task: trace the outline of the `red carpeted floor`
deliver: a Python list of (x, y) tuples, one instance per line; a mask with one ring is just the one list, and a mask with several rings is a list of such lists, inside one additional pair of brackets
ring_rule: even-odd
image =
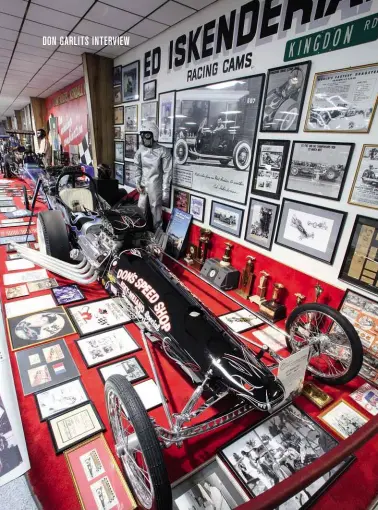
[[(63, 455), (56, 456), (46, 423), (40, 423), (34, 396), (23, 397), (18, 370), (14, 354), (11, 358), (18, 399), (31, 463), (30, 480), (36, 494), (45, 510), (79, 510), (80, 506), (68, 468)], [(368, 442), (357, 454), (357, 460), (317, 501), (313, 507), (324, 510), (333, 510), (337, 507), (346, 510), (365, 510), (378, 493), (378, 438)], [(173, 482), (213, 456), (222, 445), (265, 416), (257, 412), (254, 412), (216, 431), (187, 441), (182, 448), (172, 447), (164, 453), (171, 481)], [(68, 346), (81, 374), (82, 382), (106, 426), (105, 436), (114, 454), (113, 442), (104, 404), (103, 384), (96, 368), (87, 369), (75, 344), (76, 336), (72, 336), (66, 339)], [(181, 409), (192, 392), (192, 386), (176, 368), (162, 355), (158, 354), (158, 370), (161, 375), (166, 395), (173, 412)], [(215, 314), (219, 315), (238, 308), (191, 275), (180, 270), (179, 274), (184, 282)], [(348, 395), (363, 383), (362, 379), (356, 378), (353, 382), (343, 387), (333, 388), (319, 384), (336, 400), (343, 398), (348, 399)], [(87, 299), (92, 300), (107, 296), (98, 283), (82, 289)], [(303, 397), (297, 399), (298, 405), (315, 419), (319, 411), (314, 405)], [(159, 407), (149, 413), (161, 424), (166, 424), (163, 408)], [(0, 274), (6, 273), (6, 247), (0, 247)], [(151, 377), (152, 375), (145, 352), (141, 350), (136, 355)], [(141, 345), (139, 330), (134, 324), (126, 327)], [(1, 293), (2, 303), (6, 302), (4, 289), (1, 283)], [(68, 281), (57, 277), (59, 284), (64, 284)], [(45, 291), (40, 293), (34, 293), (28, 297), (49, 293)], [(16, 197), (15, 202), (21, 208), (21, 200)]]

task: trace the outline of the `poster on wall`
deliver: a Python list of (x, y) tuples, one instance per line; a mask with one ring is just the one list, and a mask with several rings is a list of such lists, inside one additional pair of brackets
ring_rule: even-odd
[(268, 70), (267, 84), (263, 106), (263, 111), (260, 131), (265, 132), (273, 131), (280, 132), (290, 132), (294, 133), (298, 132), (308, 80), (311, 65), (311, 61), (291, 65)]
[(264, 82), (264, 75), (256, 75), (247, 78), (179, 91), (176, 94), (173, 183), (179, 186), (241, 204), (246, 203), (250, 170)]
[(369, 133), (377, 105), (378, 97), (378, 64), (368, 65), (320, 73), (315, 75), (304, 131), (360, 133)]
[(173, 139), (174, 116), (175, 106), (175, 91), (172, 91), (159, 94), (159, 137), (158, 141), (165, 143), (172, 143)]
[(142, 124), (147, 121), (150, 121), (157, 122), (157, 101), (152, 101), (154, 102), (142, 103), (141, 106), (141, 124)]
[(286, 140), (266, 140), (260, 139), (257, 146), (254, 171), (253, 175), (251, 192), (256, 195), (259, 195), (274, 199), (280, 198), (283, 181), (286, 165), (288, 152), (290, 145), (290, 141)]
[(351, 204), (357, 205), (374, 209), (378, 209), (378, 145), (364, 145), (362, 150), (358, 167), (355, 176), (348, 202)]
[(135, 61), (122, 67), (122, 102), (138, 101), (139, 99), (140, 65), (139, 61)]

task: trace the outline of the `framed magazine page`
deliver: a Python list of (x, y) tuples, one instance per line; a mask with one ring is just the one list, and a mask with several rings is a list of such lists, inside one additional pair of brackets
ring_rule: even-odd
[(114, 125), (123, 125), (124, 123), (124, 106), (117, 106), (116, 108), (115, 106), (113, 110), (114, 114)]
[(290, 141), (286, 140), (276, 140), (258, 139), (257, 146), (255, 164), (252, 180), (251, 194), (258, 195), (273, 199), (280, 199), (282, 187), (286, 166), (288, 153), (290, 145)]
[(175, 108), (176, 91), (169, 91), (169, 92), (161, 93), (159, 95), (159, 116), (158, 120), (159, 124), (159, 137), (158, 142), (169, 143), (173, 143), (173, 136)]
[(143, 101), (147, 101), (154, 100), (156, 99), (157, 91), (157, 80), (156, 79), (146, 82), (144, 82), (143, 87)]
[(376, 109), (378, 100), (378, 64), (370, 64), (368, 65), (325, 72), (315, 74), (304, 130), (314, 132), (363, 133), (369, 133)]
[(124, 142), (122, 141), (116, 141), (114, 142), (115, 160), (116, 162), (123, 163), (124, 159)]
[(147, 121), (150, 121), (157, 122), (157, 108), (158, 102), (154, 101), (152, 102), (141, 103), (141, 124), (142, 124)]
[(278, 216), (279, 206), (280, 205), (252, 198), (250, 199), (247, 223), (245, 235), (245, 240), (268, 250), (271, 250), (276, 225)]
[(350, 193), (348, 202), (351, 204), (373, 209), (378, 209), (378, 145), (364, 145), (361, 154), (358, 166), (355, 175), (354, 181)]
[(128, 132), (137, 132), (138, 130), (138, 105), (133, 105), (131, 106), (125, 106), (125, 131)]
[(139, 101), (140, 97), (139, 89), (140, 87), (140, 64), (139, 60), (126, 65), (122, 67), (122, 102)]

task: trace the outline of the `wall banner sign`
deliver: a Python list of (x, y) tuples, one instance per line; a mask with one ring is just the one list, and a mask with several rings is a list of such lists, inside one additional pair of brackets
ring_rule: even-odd
[(311, 56), (339, 50), (371, 42), (378, 40), (378, 13), (365, 17), (305, 36), (289, 40), (286, 44), (284, 61), (291, 61)]

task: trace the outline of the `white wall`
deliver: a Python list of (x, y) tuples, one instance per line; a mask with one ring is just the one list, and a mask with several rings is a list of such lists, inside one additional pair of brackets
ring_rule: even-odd
[[(355, 218), (357, 214), (378, 218), (378, 210), (354, 206), (347, 203), (355, 172), (363, 144), (378, 143), (378, 111), (376, 114), (369, 134), (307, 133), (303, 131), (314, 73), (378, 62), (378, 41), (362, 45), (302, 59), (313, 61), (299, 130), (298, 134), (274, 133), (258, 133), (257, 138), (287, 139), (295, 141), (354, 142), (356, 145), (340, 202), (290, 192), (283, 190), (280, 203), (284, 197), (347, 212), (348, 216), (333, 265), (331, 266), (273, 243), (271, 253), (243, 240), (248, 215), (246, 210), (241, 238), (229, 237), (239, 243), (249, 247), (252, 251), (260, 252), (290, 266), (342, 288), (346, 288), (347, 284), (337, 279), (343, 260)], [(161, 70), (156, 76), (148, 77), (145, 81), (156, 78), (158, 93), (174, 89), (178, 90), (194, 86), (207, 84), (252, 74), (265, 73), (270, 68), (290, 64), (283, 61), (286, 40), (305, 35), (369, 15), (378, 13), (378, 0), (374, 0), (351, 9), (349, 0), (340, 1), (338, 12), (329, 17), (306, 25), (306, 30), (296, 22), (302, 12), (297, 13), (291, 30), (248, 45), (242, 52), (253, 51), (253, 69), (224, 74), (220, 62), (228, 56), (220, 54), (218, 76), (187, 83), (187, 69), (197, 67), (193, 62), (180, 70), (168, 72), (167, 54), (170, 41), (209, 21), (240, 7), (247, 0), (221, 0), (156, 37), (115, 60), (114, 65), (122, 65), (140, 59), (143, 83), (143, 65), (145, 52), (153, 49), (159, 45), (162, 49), (162, 59)], [(207, 201), (205, 225), (210, 221), (211, 197), (203, 195)], [(272, 5), (286, 4), (286, 0), (274, 0)], [(283, 17), (281, 17), (279, 26), (283, 26)], [(248, 203), (251, 195), (248, 189)], [(205, 64), (203, 60), (196, 65)], [(193, 193), (200, 196), (196, 189)], [(314, 10), (318, 2), (314, 1)], [(260, 0), (260, 8), (264, 1)], [(279, 19), (270, 21), (271, 24)]]

